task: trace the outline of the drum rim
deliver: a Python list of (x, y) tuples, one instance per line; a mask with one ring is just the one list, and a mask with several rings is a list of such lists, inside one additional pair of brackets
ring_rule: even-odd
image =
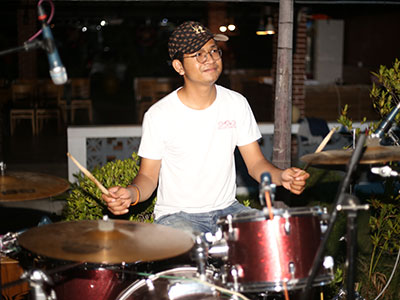
[[(119, 294), (115, 300), (125, 300), (129, 298), (126, 298), (132, 296), (133, 291), (134, 292), (143, 286), (148, 278), (150, 278), (154, 281), (158, 279), (162, 276), (167, 275), (172, 272), (187, 271), (193, 271), (197, 272), (197, 267), (188, 265), (184, 265), (186, 266), (177, 266), (177, 267), (165, 270), (152, 274), (146, 278), (138, 279), (136, 280), (119, 293)], [(213, 271), (209, 269), (206, 269), (206, 273), (211, 276), (212, 279)]]
[[(283, 290), (284, 286), (284, 280), (278, 280), (276, 281), (254, 282), (239, 282), (239, 286), (240, 292), (261, 292), (265, 291), (272, 292), (279, 292)], [(312, 284), (313, 287), (324, 286), (330, 284), (333, 280), (334, 276), (329, 272), (317, 275)], [(291, 291), (301, 289), (303, 289), (306, 285), (308, 278), (309, 277), (302, 278), (290, 280), (286, 282), (287, 290)], [(227, 287), (233, 287), (233, 282), (228, 282)]]
[[(279, 209), (275, 208), (272, 209), (274, 217), (280, 218), (281, 217), (304, 216), (306, 215), (321, 216), (323, 212), (322, 208), (318, 206), (311, 207), (296, 207), (284, 209), (280, 208)], [(241, 222), (256, 221), (260, 221), (269, 220), (269, 211), (266, 207), (262, 210), (258, 210), (254, 209), (250, 211), (246, 211), (236, 214), (231, 215), (232, 217), (232, 222)], [(227, 216), (219, 217), (217, 224), (221, 225), (227, 223)]]

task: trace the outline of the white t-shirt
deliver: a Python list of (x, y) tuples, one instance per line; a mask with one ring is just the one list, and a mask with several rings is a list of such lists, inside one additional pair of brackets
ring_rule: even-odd
[(238, 93), (217, 85), (216, 99), (211, 106), (203, 110), (190, 109), (179, 100), (176, 90), (154, 104), (146, 113), (144, 117), (141, 143), (138, 152), (139, 156), (150, 159), (161, 160), (161, 165), (155, 210), (155, 217), (182, 211), (189, 213), (199, 213), (226, 208), (235, 201), (236, 189), (236, 176), (234, 154), (235, 147), (249, 144), (259, 139), (261, 135), (253, 114), (247, 100)]

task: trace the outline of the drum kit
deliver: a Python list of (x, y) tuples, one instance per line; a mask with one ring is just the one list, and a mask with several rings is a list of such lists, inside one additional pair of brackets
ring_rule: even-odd
[[(3, 289), (26, 282), (30, 284), (32, 297), (37, 300), (62, 299), (107, 299), (118, 300), (157, 299), (175, 300), (210, 299), (287, 299), (291, 296), (309, 300), (312, 288), (324, 286), (332, 282), (334, 261), (332, 257), (324, 256), (326, 243), (339, 210), (344, 210), (348, 214), (347, 288), (342, 294), (348, 299), (364, 299), (354, 292), (354, 276), (356, 220), (358, 210), (368, 209), (368, 205), (360, 205), (355, 196), (347, 193), (353, 172), (358, 164), (379, 164), (400, 160), (400, 152), (397, 147), (372, 145), (365, 147), (365, 137), (361, 137), (354, 150), (341, 150), (325, 151), (303, 156), (301, 160), (312, 165), (347, 165), (347, 171), (340, 185), (333, 210), (329, 213), (319, 207), (265, 208), (219, 218), (217, 232), (213, 234), (192, 235), (179, 229), (156, 224), (110, 219), (106, 216), (101, 220), (90, 220), (59, 222), (31, 228), (21, 234), (12, 234), (12, 241), (18, 248), (17, 258), (22, 252), (31, 261), (18, 280), (3, 284)], [(24, 173), (11, 175), (0, 180), (2, 201), (14, 201), (18, 195), (26, 201), (29, 193), (33, 198), (46, 193), (53, 194), (57, 192), (39, 188), (46, 179)], [(259, 196), (269, 194), (273, 200), (274, 184), (261, 184)], [(184, 256), (185, 263), (172, 266), (164, 262)], [(32, 192), (21, 192), (19, 186)], [(58, 192), (65, 189), (60, 183)], [(21, 184), (20, 179), (30, 183)]]

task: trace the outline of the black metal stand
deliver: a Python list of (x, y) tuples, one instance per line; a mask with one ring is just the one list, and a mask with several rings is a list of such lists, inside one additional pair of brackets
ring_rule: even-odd
[(40, 48), (45, 50), (43, 42), (39, 40), (32, 40), (34, 41), (29, 41), (24, 43), (24, 45), (12, 48), (6, 50), (0, 51), (0, 56), (16, 52), (23, 51), (23, 50), (28, 51)]
[(347, 268), (346, 287), (347, 300), (353, 300), (360, 298), (356, 296), (355, 285), (356, 262), (357, 256), (357, 222), (358, 210), (368, 210), (370, 205), (359, 205), (359, 199), (353, 195), (347, 194), (346, 193), (343, 205), (338, 205), (337, 210), (342, 210), (347, 212), (347, 249), (346, 264)]
[[(364, 150), (364, 146), (366, 138), (366, 134), (360, 134), (360, 137), (355, 148), (352, 156), (348, 164), (347, 171), (343, 180), (342, 181), (337, 193), (336, 200), (327, 229), (316, 254), (313, 265), (310, 271), (309, 276), (301, 298), (303, 300), (309, 300), (309, 296), (312, 284), (323, 261), (323, 256), (326, 246), (328, 240), (333, 228), (334, 223), (336, 222), (338, 210), (342, 209), (344, 207), (348, 207), (346, 200), (348, 198), (346, 192), (350, 185), (352, 176), (361, 157)], [(351, 279), (352, 283), (348, 281), (347, 289), (349, 285), (353, 285), (354, 279), (354, 260), (351, 265), (352, 269), (348, 268), (348, 273), (350, 273), (352, 278)], [(355, 251), (353, 247), (347, 253)], [(352, 288), (352, 293), (354, 296), (354, 288)], [(351, 234), (352, 236), (357, 233), (352, 232)], [(352, 241), (348, 241), (349, 244), (354, 242)], [(353, 217), (352, 220), (353, 223)]]
[(352, 208), (352, 206), (357, 206), (356, 203), (359, 203), (358, 199), (354, 198), (348, 197), (349, 204), (351, 204), (349, 209), (347, 213), (347, 238), (348, 236), (347, 245), (347, 264), (348, 268), (347, 277), (347, 300), (355, 300), (355, 289), (354, 289), (356, 262), (357, 238), (357, 222), (356, 224), (357, 216), (357, 208)]

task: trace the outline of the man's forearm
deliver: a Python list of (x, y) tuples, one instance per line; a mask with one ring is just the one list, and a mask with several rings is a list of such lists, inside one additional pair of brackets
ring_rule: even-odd
[[(145, 201), (151, 197), (157, 186), (157, 182), (155, 182), (151, 179), (145, 175), (139, 173), (134, 179), (132, 183), (132, 185), (136, 186), (139, 190), (140, 198), (138, 201), (141, 202)], [(136, 201), (136, 198), (133, 200)]]
[(270, 173), (271, 177), (273, 183), (277, 185), (282, 185), (282, 181), (281, 174), (284, 171), (276, 167), (271, 163), (268, 160), (264, 159), (255, 164), (249, 171), (250, 176), (251, 176), (258, 182), (260, 182), (261, 176), (262, 174), (266, 172)]

